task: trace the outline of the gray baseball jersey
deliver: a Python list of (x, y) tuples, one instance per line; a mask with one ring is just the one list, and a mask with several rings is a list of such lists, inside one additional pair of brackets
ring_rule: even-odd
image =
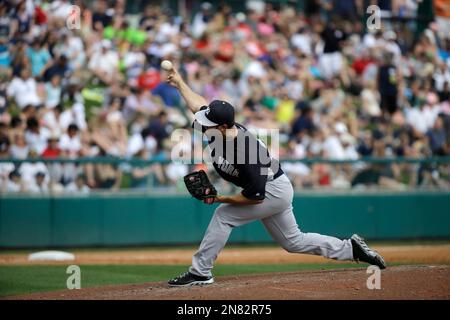
[[(251, 205), (222, 204), (217, 207), (198, 250), (193, 257), (190, 272), (200, 276), (212, 276), (211, 272), (214, 262), (226, 243), (233, 228), (238, 227), (256, 220), (260, 220), (273, 239), (288, 252), (320, 255), (328, 258), (342, 260), (353, 260), (351, 240), (341, 240), (337, 238), (313, 233), (302, 233), (298, 226), (293, 211), (292, 203), (293, 197), (293, 188), (287, 176), (283, 173), (278, 163), (275, 167), (279, 171), (272, 175), (270, 171), (261, 171), (261, 167), (267, 167), (271, 164), (262, 164), (258, 161), (251, 163), (235, 163), (233, 159), (226, 159), (216, 156), (220, 163), (214, 163), (214, 167), (221, 177), (243, 188), (242, 194), (248, 198), (263, 199), (263, 203)], [(238, 135), (247, 130), (239, 124)], [(237, 155), (243, 152), (238, 150)]]

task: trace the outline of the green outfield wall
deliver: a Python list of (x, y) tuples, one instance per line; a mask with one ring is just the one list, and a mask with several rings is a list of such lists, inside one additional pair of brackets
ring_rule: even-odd
[[(86, 197), (0, 197), (0, 248), (40, 247), (125, 246), (138, 245), (197, 244), (201, 240), (215, 207), (205, 205), (187, 196), (158, 196), (93, 195)], [(418, 192), (397, 194), (335, 194), (297, 194), (294, 201), (294, 209), (298, 222), (303, 232), (316, 232), (344, 238), (356, 232), (369, 239), (407, 239), (430, 238), (450, 238), (450, 192)], [(272, 241), (259, 221), (234, 229), (230, 239), (230, 243), (268, 243)]]

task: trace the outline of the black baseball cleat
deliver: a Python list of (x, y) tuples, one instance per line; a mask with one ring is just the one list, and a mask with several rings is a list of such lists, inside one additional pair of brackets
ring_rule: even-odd
[(386, 264), (382, 257), (374, 250), (368, 247), (362, 238), (356, 234), (351, 236), (351, 241), (353, 249), (353, 256), (354, 260), (369, 263), (369, 264), (378, 266), (381, 270), (386, 268)]
[(215, 278), (211, 277), (198, 276), (189, 272), (185, 272), (177, 277), (172, 279), (168, 281), (168, 285), (174, 287), (194, 286), (195, 285), (205, 285), (214, 283), (214, 279)]

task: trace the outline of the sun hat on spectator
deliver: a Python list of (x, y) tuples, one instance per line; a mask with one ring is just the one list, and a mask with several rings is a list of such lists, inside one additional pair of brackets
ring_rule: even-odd
[(56, 132), (52, 132), (50, 136), (49, 136), (47, 140), (50, 142), (51, 141), (59, 141), (60, 137), (60, 135)]
[(112, 43), (111, 41), (107, 39), (103, 39), (101, 42), (101, 47), (106, 49), (110, 49), (112, 47)]
[(341, 135), (340, 139), (343, 144), (355, 145), (355, 139), (352, 135), (348, 133), (345, 133)]
[(212, 9), (212, 4), (208, 2), (203, 2), (201, 5), (201, 9), (207, 11)]
[(383, 34), (383, 35), (386, 40), (392, 40), (392, 41), (397, 39), (397, 36), (395, 32), (391, 30), (387, 31)]
[(339, 122), (334, 125), (334, 129), (337, 133), (342, 134), (347, 133), (348, 131), (347, 127), (344, 123), (340, 122)]

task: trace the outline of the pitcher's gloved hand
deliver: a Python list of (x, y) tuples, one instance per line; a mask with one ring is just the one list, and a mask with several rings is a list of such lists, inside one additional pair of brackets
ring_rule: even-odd
[(217, 197), (208, 197), (210, 198), (206, 198), (202, 201), (206, 204), (210, 204), (208, 205), (215, 203), (217, 201)]
[[(201, 200), (206, 203), (210, 204), (214, 203), (217, 192), (215, 188), (211, 183), (208, 178), (206, 174), (203, 170), (193, 172), (189, 174), (184, 177), (184, 181), (187, 189), (192, 196), (199, 200)], [(206, 202), (207, 199), (211, 199)]]

